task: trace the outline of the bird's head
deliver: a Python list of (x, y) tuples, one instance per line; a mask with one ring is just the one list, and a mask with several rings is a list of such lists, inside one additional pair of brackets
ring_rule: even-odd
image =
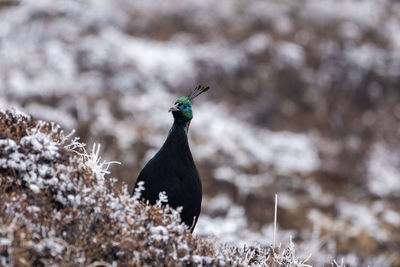
[(180, 121), (184, 122), (189, 121), (193, 118), (193, 113), (191, 107), (191, 102), (187, 96), (185, 96), (177, 99), (174, 105), (168, 110), (172, 112), (174, 119)]
[(177, 99), (175, 103), (169, 110), (173, 114), (175, 121), (179, 122), (186, 123), (188, 128), (190, 122), (193, 117), (193, 114), (191, 106), (191, 101), (198, 96), (204, 92), (205, 92), (210, 89), (209, 88), (208, 86), (206, 87), (199, 85), (187, 96), (184, 96)]

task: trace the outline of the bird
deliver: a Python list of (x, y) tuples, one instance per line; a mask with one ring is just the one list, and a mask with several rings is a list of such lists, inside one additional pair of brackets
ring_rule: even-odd
[(133, 196), (137, 188), (141, 187), (144, 181), (144, 188), (141, 192), (140, 199), (154, 205), (159, 198), (160, 192), (164, 192), (167, 197), (169, 206), (175, 209), (181, 207), (182, 209), (180, 215), (181, 221), (188, 226), (190, 232), (193, 232), (200, 214), (202, 197), (202, 186), (200, 177), (191, 153), (188, 141), (189, 126), (193, 118), (192, 101), (201, 94), (209, 90), (209, 86), (204, 86), (198, 85), (195, 89), (190, 92), (188, 96), (179, 97), (168, 111), (172, 113), (174, 120), (167, 137), (164, 143), (158, 151), (145, 165), (139, 174), (132, 192)]

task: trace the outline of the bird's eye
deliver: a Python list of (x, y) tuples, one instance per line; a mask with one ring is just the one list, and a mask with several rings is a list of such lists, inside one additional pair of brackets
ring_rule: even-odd
[(187, 110), (188, 106), (186, 104), (183, 104), (179, 107), (182, 108), (180, 109)]

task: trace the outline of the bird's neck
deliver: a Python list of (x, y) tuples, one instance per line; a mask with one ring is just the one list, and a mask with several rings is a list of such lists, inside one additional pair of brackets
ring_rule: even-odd
[(183, 130), (187, 136), (188, 135), (190, 123), (192, 121), (177, 121), (175, 120), (169, 132), (169, 136), (174, 130), (176, 134), (178, 132), (180, 132), (183, 128)]
[(188, 141), (187, 134), (188, 136), (188, 126), (190, 123), (191, 122), (179, 121), (175, 120), (169, 132), (169, 134), (167, 138), (166, 143), (169, 141), (177, 145), (179, 144), (182, 145), (183, 143), (187, 143)]
[(178, 158), (185, 157), (189, 156), (188, 160), (192, 161), (193, 160), (191, 156), (187, 135), (188, 131), (188, 123), (186, 122), (175, 121), (171, 128), (169, 132), (168, 136), (165, 142), (157, 154), (159, 156), (163, 155), (169, 157), (173, 157)]

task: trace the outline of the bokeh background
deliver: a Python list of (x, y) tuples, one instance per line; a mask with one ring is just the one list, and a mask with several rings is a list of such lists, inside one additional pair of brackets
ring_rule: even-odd
[(112, 175), (132, 187), (141, 168), (162, 144), (172, 123), (172, 117), (167, 111), (176, 98), (186, 94), (198, 84), (210, 85), (212, 89), (194, 102), (194, 118), (190, 130), (190, 145), (202, 178), (204, 194), (202, 212), (195, 235), (215, 235), (216, 241), (233, 243), (239, 246), (256, 244), (268, 245), (272, 243), (274, 195), (278, 193), (278, 243), (287, 244), (291, 235), (296, 245), (296, 252), (304, 257), (312, 253), (310, 262), (318, 266), (343, 259), (346, 266), (400, 266), (400, 43), (400, 2), (393, 0), (250, 0), (220, 1), (171, 0), (137, 1), (125, 0), (31, 0), (0, 0), (0, 109), (14, 108), (60, 124), (67, 134), (75, 128), (78, 136), (90, 146), (95, 142), (101, 144), (103, 159), (121, 161), (121, 165), (112, 165)]

